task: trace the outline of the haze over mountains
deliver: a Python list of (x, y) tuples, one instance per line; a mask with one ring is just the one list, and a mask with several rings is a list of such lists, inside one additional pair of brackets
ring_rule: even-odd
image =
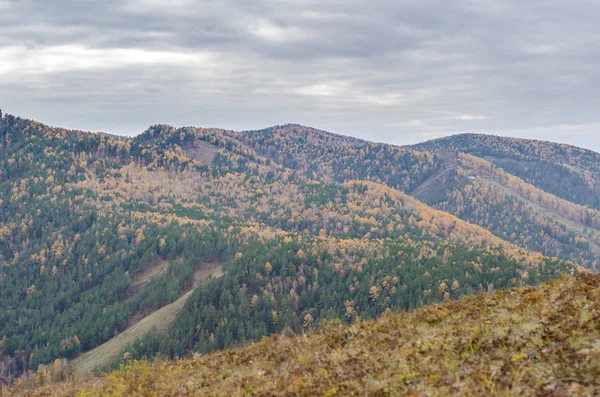
[[(15, 378), (41, 364), (55, 363), (48, 376), (57, 378), (80, 365), (93, 371), (122, 361), (161, 354), (172, 358), (218, 350), (280, 332), (308, 332), (324, 320), (338, 319), (347, 323), (377, 317), (392, 310), (406, 310), (483, 291), (535, 284), (566, 274), (598, 270), (600, 250), (600, 154), (564, 144), (480, 135), (460, 135), (406, 147), (375, 143), (292, 124), (251, 131), (156, 125), (134, 138), (61, 129), (5, 114), (0, 124), (0, 334), (4, 365)], [(157, 328), (123, 344), (110, 343), (144, 321)], [(157, 317), (158, 309), (179, 302), (177, 313)]]

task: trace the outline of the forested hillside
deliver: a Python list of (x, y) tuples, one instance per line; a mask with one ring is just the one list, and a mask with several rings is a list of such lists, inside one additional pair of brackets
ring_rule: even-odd
[(453, 214), (462, 219), (486, 228), (499, 237), (525, 248), (578, 263), (592, 269), (597, 269), (600, 252), (600, 212), (597, 208), (598, 187), (600, 183), (600, 155), (594, 152), (566, 145), (539, 141), (466, 134), (424, 143), (413, 147), (419, 150), (429, 150), (447, 158), (451, 157), (458, 159), (440, 173), (436, 184), (431, 186), (424, 184), (411, 193), (433, 207)]
[(599, 348), (600, 276), (588, 276), (564, 277), (537, 287), (529, 287), (467, 297), (455, 302), (429, 306), (407, 313), (391, 313), (376, 320), (347, 325), (332, 321), (312, 329), (308, 336), (278, 335), (248, 346), (177, 361), (134, 362), (102, 378), (32, 389), (23, 383), (9, 391), (9, 395), (44, 396), (52, 395), (119, 396), (183, 396), (187, 395), (224, 396), (267, 395), (271, 396), (402, 395), (484, 396), (492, 395), (597, 396), (600, 385)]
[[(42, 367), (42, 378), (67, 376), (64, 362), (111, 339), (150, 313), (178, 299), (194, 287), (194, 273), (211, 263), (221, 263), (225, 275), (205, 282), (193, 292), (176, 317), (167, 337), (157, 331), (148, 335), (114, 357), (152, 357), (158, 353), (171, 357), (220, 349), (282, 331), (302, 333), (325, 319), (339, 319), (347, 324), (395, 310), (405, 310), (482, 291), (532, 284), (597, 266), (597, 210), (554, 196), (484, 159), (466, 155), (419, 151), (385, 144), (376, 144), (296, 125), (277, 126), (266, 130), (241, 132), (190, 127), (153, 126), (135, 138), (66, 130), (5, 114), (0, 123), (0, 347), (4, 367), (13, 379), (43, 364), (55, 363), (52, 372)], [(590, 157), (582, 176), (595, 178), (593, 161)], [(431, 181), (439, 179), (435, 200), (429, 201)]]
[(506, 171), (547, 192), (574, 203), (600, 209), (600, 154), (589, 150), (558, 143), (476, 134), (464, 134), (431, 141), (416, 145), (412, 147), (417, 150), (436, 153), (450, 151), (471, 154), (487, 160)]

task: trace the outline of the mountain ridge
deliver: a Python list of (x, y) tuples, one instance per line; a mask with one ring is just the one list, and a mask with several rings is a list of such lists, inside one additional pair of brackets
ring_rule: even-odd
[(315, 131), (340, 138), (348, 138), (355, 141), (386, 145), (404, 148), (417, 148), (433, 146), (438, 143), (452, 142), (457, 139), (468, 138), (489, 138), (519, 142), (520, 141), (562, 146), (566, 148), (575, 149), (592, 154), (599, 154), (597, 151), (571, 144), (540, 139), (523, 138), (499, 135), (495, 135), (491, 133), (474, 133), (470, 132), (458, 133), (438, 138), (434, 138), (414, 144), (395, 144), (387, 142), (381, 142), (371, 141), (338, 132), (333, 132), (302, 124), (293, 122), (283, 123), (255, 129), (244, 129), (238, 130), (219, 127), (203, 127), (195, 125), (183, 125), (178, 127), (168, 123), (156, 123), (149, 126), (146, 130), (133, 134), (114, 134), (107, 131), (95, 130), (85, 130), (68, 128), (47, 124), (35, 119), (25, 118), (10, 113), (4, 112), (0, 108), (0, 119), (4, 119), (8, 118), (26, 122), (32, 122), (46, 125), (47, 127), (51, 128), (80, 133), (106, 135), (116, 138), (133, 139), (146, 132), (153, 127), (167, 127), (173, 129), (186, 129), (193, 128), (209, 130), (217, 130), (240, 133), (252, 133), (265, 131), (269, 131), (275, 129), (298, 128), (302, 130), (310, 130)]
[(490, 161), (499, 167), (546, 191), (579, 204), (596, 208), (600, 208), (600, 189), (596, 183), (600, 176), (600, 154), (591, 150), (570, 145), (545, 141), (501, 137), (475, 134), (476, 135), (461, 135), (437, 139), (412, 146), (416, 150), (434, 151), (449, 150), (475, 155)]
[(541, 139), (528, 138), (524, 138), (512, 136), (498, 135), (491, 133), (480, 133), (464, 132), (427, 140), (415, 144), (403, 145), (401, 146), (412, 147), (430, 146), (431, 144), (449, 142), (457, 139), (482, 138), (490, 137), (514, 141), (528, 141), (536, 143), (564, 146), (566, 148), (572, 148), (589, 152), (598, 153), (597, 151), (572, 144)]

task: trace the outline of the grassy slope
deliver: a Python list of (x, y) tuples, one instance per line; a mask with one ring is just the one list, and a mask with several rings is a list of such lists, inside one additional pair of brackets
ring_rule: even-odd
[(439, 155), (439, 160), (441, 164), (439, 169), (410, 193), (410, 195), (425, 203), (435, 202), (439, 197), (444, 194), (447, 187), (446, 180), (451, 178), (452, 173), (458, 169), (458, 154), (453, 152), (441, 152)]
[(123, 350), (137, 339), (141, 338), (153, 328), (160, 332), (165, 332), (175, 319), (176, 314), (183, 306), (192, 293), (195, 287), (202, 281), (211, 277), (220, 277), (223, 273), (220, 266), (199, 270), (195, 272), (194, 283), (194, 287), (175, 301), (165, 306), (145, 317), (135, 324), (113, 338), (101, 345), (81, 355), (71, 362), (71, 366), (74, 370), (75, 376), (80, 377), (92, 374), (99, 369), (111, 364)]
[(13, 391), (14, 395), (133, 395), (213, 395), (217, 396), (258, 395), (495, 395), (594, 395), (600, 392), (600, 276), (583, 275), (576, 277), (565, 276), (541, 286), (502, 291), (487, 295), (470, 296), (455, 302), (427, 307), (408, 313), (392, 313), (378, 320), (364, 322), (350, 326), (331, 325), (308, 336), (281, 336), (269, 338), (249, 346), (176, 362), (137, 363), (102, 378), (81, 383), (56, 385), (33, 391)]

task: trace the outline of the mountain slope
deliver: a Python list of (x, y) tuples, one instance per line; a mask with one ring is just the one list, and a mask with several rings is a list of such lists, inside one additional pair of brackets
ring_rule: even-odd
[(207, 268), (195, 272), (193, 288), (171, 303), (162, 307), (149, 315), (143, 318), (124, 331), (107, 342), (77, 357), (71, 364), (76, 376), (83, 376), (92, 374), (98, 370), (111, 364), (118, 356), (120, 352), (137, 339), (141, 339), (150, 331), (154, 329), (164, 334), (168, 331), (175, 318), (178, 311), (182, 308), (192, 292), (201, 282), (211, 277), (221, 277), (223, 274), (220, 265), (209, 264)]
[[(371, 143), (294, 125), (249, 132), (157, 125), (134, 138), (66, 130), (7, 115), (0, 122), (0, 334), (4, 365), (14, 377), (60, 358), (72, 359), (112, 339), (136, 321), (167, 305), (192, 288), (195, 272), (204, 261), (222, 261), (225, 275), (196, 289), (176, 317), (168, 339), (152, 332), (128, 350), (132, 357), (163, 355), (179, 358), (193, 351), (209, 352), (291, 329), (296, 332), (324, 319), (339, 318), (346, 322), (376, 317), (389, 310), (405, 310), (481, 291), (538, 283), (581, 268), (578, 264), (545, 256), (523, 244), (524, 239), (505, 237), (428, 206), (406, 194), (444, 170), (442, 156), (389, 145)], [(170, 265), (147, 284), (137, 284), (159, 261)]]
[(462, 134), (435, 140), (411, 146), (412, 149), (428, 152), (442, 152), (449, 151), (470, 154), (488, 160), (496, 166), (549, 193), (577, 204), (588, 206), (600, 210), (600, 154), (592, 151), (564, 144), (560, 144), (551, 142), (502, 137), (478, 134)]
[[(516, 175), (523, 175), (527, 169), (516, 170), (508, 167), (504, 170), (505, 162), (493, 162), (489, 156), (484, 158), (462, 153), (440, 152), (453, 162), (430, 177), (437, 183), (421, 185), (411, 193), (435, 208), (450, 212), (462, 219), (481, 226), (498, 236), (524, 248), (540, 252), (546, 255), (574, 261), (589, 268), (596, 269), (599, 263), (600, 211), (574, 203), (547, 192), (521, 179)], [(500, 151), (515, 158), (530, 158), (536, 154), (549, 161), (552, 153), (556, 153), (556, 159), (566, 160), (559, 153), (572, 153), (575, 158), (580, 152), (577, 148), (552, 143), (473, 135), (463, 135), (421, 144), (416, 148), (436, 150), (460, 150), (484, 154), (492, 150), (496, 156), (500, 156)], [(600, 184), (600, 180), (594, 180), (589, 170), (595, 169), (591, 162), (594, 154), (581, 150), (584, 154), (580, 171), (587, 174), (591, 186)], [(532, 182), (537, 183), (546, 177), (552, 179), (552, 167), (546, 167)], [(487, 150), (485, 144), (493, 145)]]
[[(313, 177), (341, 182), (357, 179), (377, 182), (412, 195), (435, 208), (450, 212), (462, 219), (488, 229), (498, 237), (526, 249), (576, 262), (590, 268), (598, 266), (597, 225), (593, 220), (599, 212), (594, 208), (584, 208), (594, 196), (595, 186), (600, 186), (600, 155), (591, 151), (555, 143), (469, 134), (440, 139), (405, 148), (351, 139), (296, 125), (287, 125), (264, 130), (241, 133), (228, 133), (259, 151), (272, 151), (294, 163), (298, 169)], [(480, 156), (481, 164), (474, 166), (461, 165), (460, 153), (473, 153)], [(491, 167), (495, 167), (494, 173), (505, 172), (501, 179), (477, 178), (479, 168), (483, 168), (482, 176), (490, 175)], [(485, 193), (480, 189), (462, 192), (463, 187), (485, 183)], [(453, 203), (458, 198), (471, 204), (473, 209), (464, 209)], [(536, 194), (534, 201), (522, 195)], [(532, 173), (531, 162), (538, 164)], [(425, 150), (419, 154), (416, 150)]]
[[(391, 313), (377, 320), (344, 326), (334, 323), (307, 336), (276, 336), (249, 346), (177, 362), (136, 363), (100, 379), (77, 384), (58, 385), (22, 394), (33, 396), (76, 394), (89, 396), (112, 395), (248, 395), (391, 395), (557, 395), (588, 396), (600, 393), (600, 330), (597, 325), (600, 320), (600, 276), (565, 277), (538, 286), (467, 297), (455, 302), (431, 306), (407, 313)], [(21, 394), (18, 388), (11, 393)]]

